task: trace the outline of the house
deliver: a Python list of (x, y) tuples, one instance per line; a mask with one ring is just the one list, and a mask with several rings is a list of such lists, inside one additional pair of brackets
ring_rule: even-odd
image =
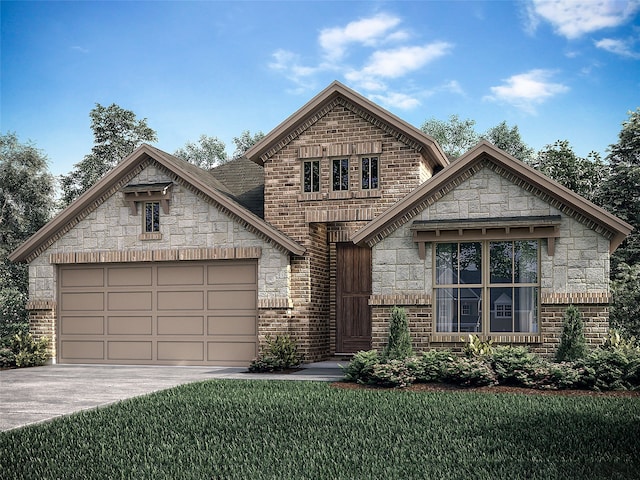
[(246, 156), (207, 172), (148, 145), (141, 146), (13, 253), (10, 259), (29, 263), (31, 331), (53, 338), (52, 358), (61, 363), (220, 365), (248, 365), (267, 335), (290, 333), (309, 362), (372, 348), (384, 348), (392, 305), (406, 308), (415, 349), (458, 348), (469, 331), (497, 342), (529, 345), (533, 351), (552, 356), (559, 342), (563, 312), (570, 303), (582, 310), (588, 342), (598, 345), (608, 330), (609, 256), (631, 231), (632, 227), (484, 141), (451, 164), (432, 138), (340, 83), (335, 81), (246, 152)]

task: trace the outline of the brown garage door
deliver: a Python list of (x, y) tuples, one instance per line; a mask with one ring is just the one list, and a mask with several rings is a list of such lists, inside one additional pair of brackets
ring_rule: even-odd
[(247, 365), (257, 354), (257, 263), (253, 261), (232, 261), (131, 264), (63, 266), (59, 269), (59, 293), (58, 359), (60, 363), (201, 365)]

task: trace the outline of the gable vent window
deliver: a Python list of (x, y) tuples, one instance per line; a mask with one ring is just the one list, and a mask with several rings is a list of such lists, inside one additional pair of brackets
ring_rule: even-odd
[(378, 157), (366, 157), (361, 159), (361, 164), (362, 182), (361, 187), (363, 190), (378, 189)]
[(155, 233), (160, 231), (160, 222), (159, 218), (160, 212), (160, 202), (145, 202), (145, 218), (144, 233)]
[(349, 190), (349, 159), (336, 159), (332, 161), (332, 187), (333, 191), (345, 191)]
[(165, 183), (139, 184), (131, 184), (126, 186), (122, 189), (125, 203), (128, 205), (131, 216), (135, 216), (142, 215), (142, 231), (139, 237), (140, 240), (158, 240), (162, 238), (160, 231), (160, 212), (166, 215), (169, 214), (169, 208), (173, 183), (167, 182)]

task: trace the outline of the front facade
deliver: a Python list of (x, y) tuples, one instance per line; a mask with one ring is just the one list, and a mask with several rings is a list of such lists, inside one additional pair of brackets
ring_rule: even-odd
[(106, 363), (247, 365), (268, 335), (289, 334), (296, 340), (307, 362), (385, 346), (390, 308), (396, 304), (407, 309), (415, 349), (458, 348), (468, 333), (506, 343), (529, 345), (533, 351), (552, 356), (559, 342), (563, 312), (570, 303), (578, 306), (583, 313), (588, 341), (598, 345), (608, 330), (609, 255), (630, 232), (631, 227), (484, 141), (451, 165), (440, 148), (430, 137), (335, 81), (248, 151), (244, 157), (207, 173), (150, 146), (141, 147), (13, 254), (12, 260), (29, 262), (31, 327), (36, 334), (53, 337), (53, 359), (63, 363)]

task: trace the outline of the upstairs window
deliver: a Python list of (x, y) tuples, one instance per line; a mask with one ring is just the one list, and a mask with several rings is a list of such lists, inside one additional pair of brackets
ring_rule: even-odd
[(364, 190), (378, 189), (378, 157), (365, 157), (361, 159), (361, 188)]
[(349, 159), (336, 159), (332, 161), (332, 187), (333, 191), (349, 191)]
[(155, 233), (160, 231), (160, 221), (159, 217), (160, 209), (160, 202), (145, 202), (144, 233)]
[(303, 161), (303, 193), (315, 193), (320, 191), (320, 160), (313, 160), (311, 161)]

